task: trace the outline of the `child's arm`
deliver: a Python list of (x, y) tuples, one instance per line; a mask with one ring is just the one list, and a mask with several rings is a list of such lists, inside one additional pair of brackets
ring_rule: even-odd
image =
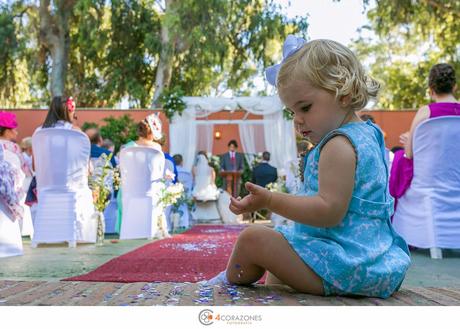
[(338, 225), (347, 212), (354, 185), (356, 158), (354, 149), (346, 137), (336, 136), (326, 143), (321, 152), (319, 163), (319, 190), (316, 196), (297, 196), (281, 193), (274, 193), (250, 183), (245, 186), (251, 194), (240, 200), (232, 198), (230, 208), (234, 213), (239, 214), (256, 210), (262, 208), (267, 208), (278, 214), (303, 224), (320, 227), (332, 227)]

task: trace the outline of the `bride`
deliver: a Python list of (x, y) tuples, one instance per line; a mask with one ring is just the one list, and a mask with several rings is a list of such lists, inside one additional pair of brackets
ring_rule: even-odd
[(195, 184), (192, 192), (192, 196), (197, 200), (202, 201), (217, 200), (219, 192), (215, 184), (215, 179), (216, 175), (214, 170), (209, 164), (208, 159), (204, 151), (198, 152), (196, 164), (192, 169), (192, 172), (194, 179)]

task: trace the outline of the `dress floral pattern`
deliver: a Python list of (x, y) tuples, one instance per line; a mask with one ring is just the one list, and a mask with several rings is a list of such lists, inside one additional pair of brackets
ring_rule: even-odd
[(2, 148), (0, 148), (0, 200), (2, 200), (12, 215), (11, 219), (14, 221), (22, 218), (23, 214), (23, 208), (20, 201), (23, 195), (19, 184), (17, 184), (17, 170), (8, 162), (4, 160), (3, 153), (4, 152)]
[(325, 143), (335, 136), (340, 135), (345, 136), (354, 146), (357, 158), (355, 180), (352, 198), (347, 213), (340, 224), (331, 228), (319, 228), (297, 223), (290, 227), (284, 226), (275, 228), (282, 234), (305, 263), (323, 279), (325, 295), (356, 295), (386, 298), (399, 289), (410, 263), (410, 254), (406, 243), (392, 228), (390, 220), (393, 210), (393, 200), (388, 191), (388, 175), (383, 134), (379, 128), (369, 121), (348, 123), (328, 134), (308, 155), (306, 161), (304, 185), (300, 194), (310, 196), (318, 194), (318, 166), (321, 150)]

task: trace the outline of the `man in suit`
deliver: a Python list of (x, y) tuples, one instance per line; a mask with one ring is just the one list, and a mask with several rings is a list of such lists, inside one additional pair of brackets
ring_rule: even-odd
[(268, 184), (276, 181), (278, 177), (277, 173), (277, 169), (269, 164), (270, 156), (270, 152), (264, 151), (262, 157), (263, 159), (261, 163), (254, 168), (253, 171), (252, 182), (259, 186), (264, 187)]
[[(228, 152), (220, 156), (220, 163), (221, 171), (235, 171), (242, 172), (244, 163), (243, 154), (237, 152), (238, 145), (235, 140), (231, 140), (228, 144)], [(237, 194), (239, 194), (240, 186), (240, 182), (237, 182)], [(223, 187), (224, 191), (227, 188), (225, 179), (224, 178)]]
[[(102, 154), (106, 154), (108, 157), (112, 152), (109, 151), (109, 150), (102, 147), (103, 141), (99, 129), (95, 128), (90, 128), (84, 131), (90, 140), (91, 146), (90, 154), (90, 158), (95, 158), (95, 159), (99, 158)], [(117, 164), (116, 163), (115, 157), (112, 156), (111, 160), (110, 161), (112, 165), (113, 168), (115, 168)]]

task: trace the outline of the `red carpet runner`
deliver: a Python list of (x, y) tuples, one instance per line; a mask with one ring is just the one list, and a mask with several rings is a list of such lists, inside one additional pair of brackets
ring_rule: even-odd
[(195, 282), (212, 278), (225, 269), (233, 247), (238, 235), (245, 227), (244, 225), (200, 225), (173, 237), (153, 242), (128, 253), (113, 259), (87, 274), (64, 279), (66, 281), (125, 282), (151, 282), (155, 281), (166, 282)]

